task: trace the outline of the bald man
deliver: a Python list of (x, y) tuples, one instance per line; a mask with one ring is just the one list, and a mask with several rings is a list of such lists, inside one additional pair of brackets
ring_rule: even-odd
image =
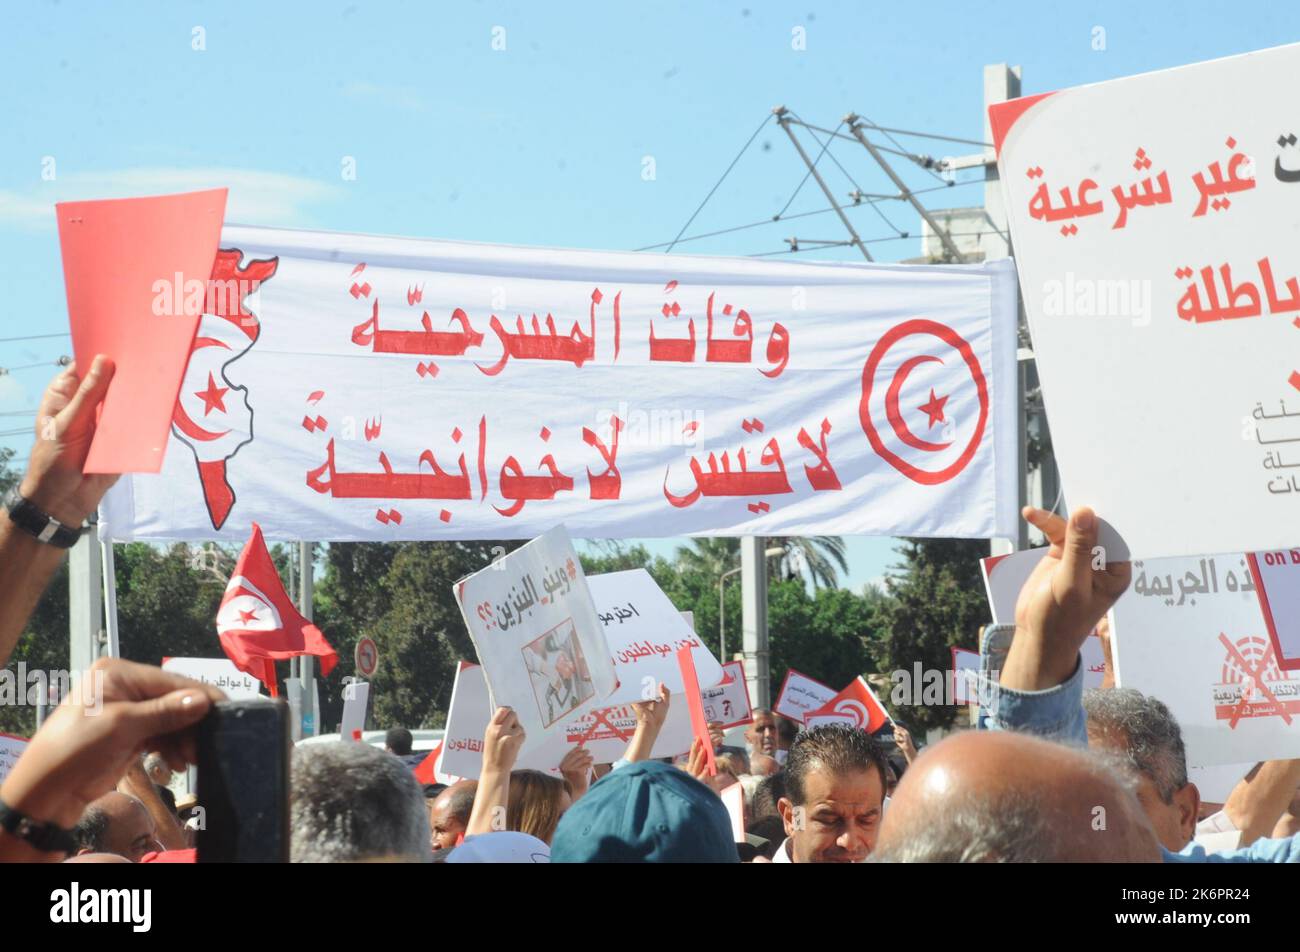
[(1154, 829), (1128, 783), (1100, 759), (1081, 751), (1022, 734), (966, 731), (931, 747), (907, 770), (885, 816), (872, 861), (892, 862), (1161, 862), (1161, 852)]
[(464, 833), (472, 811), (477, 785), (475, 780), (464, 780), (445, 788), (430, 804), (430, 818), (432, 845), (433, 850), (452, 848), (457, 845), (460, 838)]
[(134, 797), (114, 791), (100, 797), (88, 805), (73, 832), (79, 844), (79, 855), (93, 853), (111, 853), (119, 855), (132, 862), (138, 862), (146, 853), (165, 850), (156, 837), (154, 820), (143, 803)]

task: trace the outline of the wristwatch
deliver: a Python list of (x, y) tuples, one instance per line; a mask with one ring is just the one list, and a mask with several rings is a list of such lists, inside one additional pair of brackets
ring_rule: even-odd
[(59, 852), (71, 854), (77, 851), (77, 842), (71, 833), (54, 824), (37, 821), (10, 807), (0, 799), (0, 828), (12, 835), (23, 840), (37, 850), (43, 852)]
[(18, 528), (33, 536), (42, 542), (66, 549), (72, 548), (88, 527), (71, 527), (63, 524), (23, 497), (16, 486), (5, 496), (4, 503), (8, 511), (10, 521)]

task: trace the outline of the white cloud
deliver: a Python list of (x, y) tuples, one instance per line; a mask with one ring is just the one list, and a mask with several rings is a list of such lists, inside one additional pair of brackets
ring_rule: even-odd
[(309, 207), (341, 197), (341, 188), (308, 178), (274, 172), (229, 168), (191, 168), (154, 167), (60, 175), (54, 182), (40, 182), (25, 191), (0, 190), (0, 222), (28, 230), (45, 231), (55, 228), (54, 202), (146, 196), (221, 187), (230, 188), (225, 220), (272, 226), (290, 226), (310, 223)]

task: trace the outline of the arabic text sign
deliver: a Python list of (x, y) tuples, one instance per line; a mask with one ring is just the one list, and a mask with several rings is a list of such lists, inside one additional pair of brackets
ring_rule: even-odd
[(645, 569), (633, 570), (592, 576), (587, 579), (619, 684), (606, 703), (626, 703), (655, 697), (658, 683), (664, 683), (673, 695), (680, 696), (684, 688), (681, 671), (674, 656), (679, 647), (690, 645), (700, 684), (711, 686), (722, 680), (722, 668)]
[(732, 661), (720, 666), (724, 676), (716, 685), (702, 689), (701, 694), (707, 721), (720, 723), (723, 730), (753, 722), (752, 708), (742, 661)]
[(513, 707), (527, 735), (521, 752), (539, 748), (548, 737), (563, 733), (563, 722), (590, 702), (604, 702), (618, 684), (586, 579), (565, 529), (561, 525), (455, 584), (455, 594), (486, 675), (493, 706)]
[(241, 671), (229, 659), (172, 657), (163, 659), (161, 667), (165, 670), (221, 689), (232, 700), (247, 699), (261, 696), (262, 684), (258, 679)]
[(867, 265), (572, 251), (233, 227), (224, 230), (218, 269), (237, 292), (222, 313), (204, 315), (182, 387), (161, 475), (123, 480), (105, 504), (101, 530), (108, 538), (244, 538), (253, 519), (266, 526), (269, 538), (352, 540), (529, 538), (562, 521), (580, 538), (855, 533), (982, 537), (1015, 532), (1015, 281), (1009, 260), (975, 265)]
[[(1066, 498), (1093, 507), (1109, 523), (1101, 539), (1112, 559), (1134, 556), (1185, 555), (1282, 547), (1292, 544), (1300, 495), (1300, 423), (1300, 282), (1300, 244), (1300, 143), (1293, 134), (1293, 80), (1300, 66), (1299, 44), (999, 104), (990, 111), (1023, 292)], [(1212, 499), (1214, 518), (1188, 518)]]
[(1300, 757), (1300, 674), (1279, 668), (1245, 556), (1239, 553), (1199, 558), (1151, 559), (1133, 562), (1134, 583), (1112, 609), (1112, 635), (1118, 685), (1137, 689), (1166, 703), (1181, 728), (1191, 767)]
[(0, 782), (5, 779), (28, 745), (28, 739), (0, 732)]
[(1300, 669), (1300, 549), (1293, 548), (1288, 550), (1253, 553), (1249, 554), (1248, 559), (1263, 613), (1279, 667), (1288, 671)]
[(773, 707), (774, 712), (793, 720), (798, 724), (803, 724), (805, 714), (820, 709), (839, 693), (834, 689), (794, 670), (790, 669), (787, 673), (777, 700)]

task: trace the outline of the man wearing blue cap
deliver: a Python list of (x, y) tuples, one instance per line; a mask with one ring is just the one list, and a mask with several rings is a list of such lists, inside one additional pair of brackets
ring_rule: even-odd
[(597, 782), (565, 813), (558, 826), (551, 845), (552, 863), (608, 862), (737, 863), (739, 859), (727, 810), (714, 792), (678, 768), (656, 761), (640, 761), (618, 768)]

